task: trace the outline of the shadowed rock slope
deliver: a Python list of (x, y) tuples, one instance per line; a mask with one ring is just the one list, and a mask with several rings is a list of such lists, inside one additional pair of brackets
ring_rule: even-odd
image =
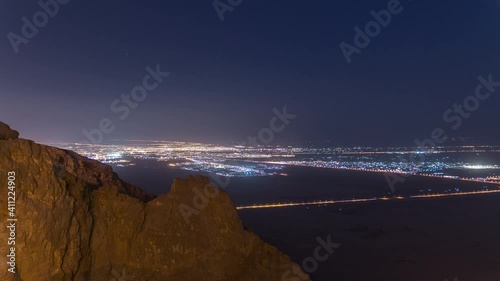
[[(8, 232), (5, 228), (1, 231), (0, 256), (1, 267), (0, 280), (43, 281), (47, 280), (74, 281), (92, 280), (169, 281), (223, 280), (232, 281), (289, 281), (309, 280), (288, 257), (243, 228), (232, 202), (226, 193), (211, 186), (207, 177), (195, 176), (184, 180), (176, 179), (169, 193), (156, 198), (121, 180), (108, 166), (81, 156), (73, 152), (37, 144), (29, 140), (18, 139), (18, 133), (0, 121), (0, 221), (5, 223), (9, 215), (7, 210), (8, 172), (15, 172), (16, 195), (17, 199), (15, 212), (16, 222), (15, 258), (16, 262), (15, 274), (8, 272), (7, 257), (11, 246), (6, 245)], [(193, 199), (199, 193), (218, 195), (206, 201), (206, 206), (186, 221), (179, 206), (193, 206)]]

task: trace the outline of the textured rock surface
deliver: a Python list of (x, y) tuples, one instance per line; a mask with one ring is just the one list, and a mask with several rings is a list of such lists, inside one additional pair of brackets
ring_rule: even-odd
[[(7, 272), (6, 257), (8, 252), (7, 237), (2, 229), (0, 243), (1, 280), (37, 281), (42, 280), (99, 280), (137, 280), (173, 280), (177, 281), (214, 280), (243, 281), (310, 280), (300, 272), (297, 276), (298, 266), (292, 263), (288, 257), (243, 228), (232, 203), (226, 193), (210, 186), (207, 177), (190, 177), (186, 180), (176, 179), (170, 193), (154, 198), (136, 187), (120, 180), (110, 167), (68, 151), (37, 144), (32, 141), (11, 137), (15, 135), (5, 124), (0, 124), (0, 191), (0, 221), (5, 222), (8, 216), (7, 207), (7, 173), (13, 170), (16, 174), (16, 216), (18, 220), (16, 224), (16, 275)], [(182, 204), (193, 207), (193, 200), (198, 192), (218, 192), (197, 215), (192, 215), (188, 223), (178, 208)]]
[(19, 134), (17, 131), (13, 130), (6, 124), (2, 122), (0, 122), (0, 140), (4, 140), (17, 139), (19, 135)]

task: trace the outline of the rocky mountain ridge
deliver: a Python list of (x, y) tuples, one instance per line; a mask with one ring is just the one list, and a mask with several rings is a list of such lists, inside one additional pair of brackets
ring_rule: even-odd
[[(241, 281), (296, 281), (309, 279), (287, 256), (262, 241), (254, 234), (244, 229), (234, 206), (226, 193), (210, 185), (210, 179), (196, 175), (185, 179), (176, 179), (169, 193), (155, 197), (121, 180), (111, 167), (69, 151), (38, 144), (32, 141), (18, 138), (19, 134), (0, 121), (0, 190), (0, 221), (4, 222), (15, 217), (13, 230), (1, 231), (0, 261), (4, 268), (0, 273), (0, 280), (13, 281), (81, 281), (85, 280), (176, 281), (214, 280)], [(178, 207), (182, 205), (192, 206), (194, 197), (201, 192), (217, 193), (198, 214), (191, 216), (188, 223)], [(8, 209), (8, 192), (16, 197), (14, 208)], [(15, 244), (10, 246), (7, 242), (13, 231)], [(15, 264), (12, 271), (7, 271), (12, 264), (12, 258)]]

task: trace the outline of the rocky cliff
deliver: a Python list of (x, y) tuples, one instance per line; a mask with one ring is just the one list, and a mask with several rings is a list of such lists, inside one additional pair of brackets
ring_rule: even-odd
[[(0, 232), (0, 280), (43, 281), (47, 280), (68, 281), (98, 280), (167, 281), (225, 280), (230, 281), (290, 281), (309, 280), (289, 258), (244, 229), (230, 199), (226, 193), (211, 186), (208, 178), (198, 176), (175, 180), (171, 190), (168, 194), (154, 197), (123, 181), (108, 166), (81, 156), (73, 152), (37, 144), (32, 141), (18, 138), (18, 133), (0, 121), (0, 221), (5, 225)], [(194, 200), (199, 194), (218, 194), (209, 197), (200, 209), (191, 209)], [(16, 202), (8, 207), (8, 198), (15, 194), (7, 192), (15, 192)], [(186, 220), (185, 210), (197, 210)]]

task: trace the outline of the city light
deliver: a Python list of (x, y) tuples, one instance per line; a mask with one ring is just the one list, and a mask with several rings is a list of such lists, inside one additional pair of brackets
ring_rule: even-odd
[[(229, 177), (275, 176), (288, 176), (284, 169), (291, 166), (360, 171), (375, 173), (391, 173), (429, 177), (444, 178), (469, 181), (500, 184), (500, 166), (495, 163), (469, 163), (463, 155), (477, 155), (481, 153), (488, 154), (500, 152), (500, 146), (471, 146), (437, 147), (423, 151), (419, 148), (405, 147), (308, 147), (274, 146), (251, 147), (242, 145), (228, 146), (188, 142), (162, 141), (126, 141), (115, 144), (52, 143), (51, 145), (74, 151), (87, 157), (113, 165), (122, 166), (136, 165), (135, 160), (153, 160), (165, 163), (166, 167), (174, 168), (196, 172), (212, 173)], [(488, 170), (488, 173), (478, 175), (459, 172), (462, 170)], [(403, 161), (412, 158), (417, 161)]]

